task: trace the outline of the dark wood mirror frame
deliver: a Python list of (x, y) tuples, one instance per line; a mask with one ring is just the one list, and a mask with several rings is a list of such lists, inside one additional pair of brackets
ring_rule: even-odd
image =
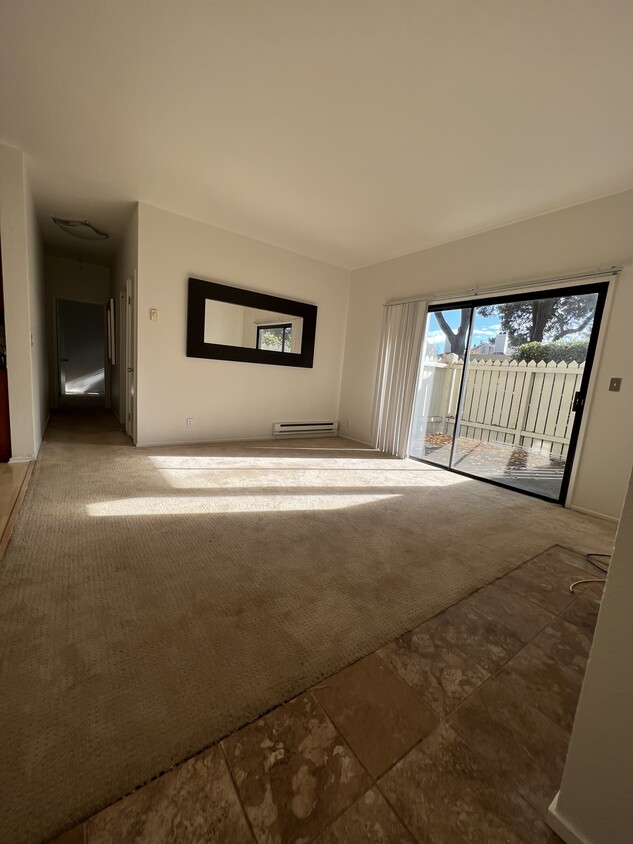
[[(245, 362), (263, 364), (312, 368), (313, 363), (316, 328), (317, 306), (293, 300), (190, 277), (188, 281), (187, 330), (187, 356), (191, 357)], [(301, 353), (287, 353), (205, 342), (204, 337), (206, 300), (235, 304), (246, 307), (281, 313), (303, 318)]]

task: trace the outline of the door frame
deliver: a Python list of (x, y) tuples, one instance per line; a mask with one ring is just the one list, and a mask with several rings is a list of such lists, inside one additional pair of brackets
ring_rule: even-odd
[(137, 272), (135, 268), (132, 276), (126, 279), (125, 298), (125, 358), (123, 362), (124, 366), (125, 401), (124, 408), (124, 429), (136, 445), (137, 439), (137, 342), (136, 319), (137, 287)]
[[(596, 351), (601, 337), (605, 314), (605, 308), (611, 288), (611, 281), (604, 279), (593, 283), (567, 284), (563, 287), (541, 288), (504, 295), (502, 291), (491, 294), (483, 294), (473, 299), (465, 299), (429, 305), (426, 320), (432, 312), (468, 308), (472, 309), (467, 341), (466, 352), (470, 349), (472, 334), (472, 326), (475, 309), (483, 304), (490, 305), (525, 301), (531, 298), (554, 298), (558, 296), (580, 295), (592, 293), (598, 294), (583, 376), (577, 394), (581, 396), (582, 403), (580, 411), (575, 411), (559, 496), (556, 500), (540, 493), (522, 489), (488, 478), (480, 477), (449, 466), (438, 467), (462, 476), (563, 506), (567, 506), (570, 489), (570, 483), (576, 472), (575, 460), (582, 431), (583, 423), (592, 393), (592, 377), (595, 367)], [(461, 403), (456, 417), (450, 461), (458, 435), (461, 411)], [(468, 368), (465, 360), (460, 387), (460, 399), (463, 394)], [(426, 459), (410, 456), (411, 459), (437, 467), (438, 464)], [(424, 366), (421, 360), (420, 367)]]

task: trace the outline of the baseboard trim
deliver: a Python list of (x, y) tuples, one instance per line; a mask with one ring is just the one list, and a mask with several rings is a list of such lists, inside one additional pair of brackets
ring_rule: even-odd
[(10, 457), (7, 463), (20, 463), (29, 462), (37, 460), (42, 447), (47, 426), (50, 420), (50, 412), (49, 412), (42, 430), (40, 443), (37, 449), (37, 451), (29, 456)]
[(359, 443), (368, 447), (376, 451), (378, 450), (369, 442), (358, 439), (358, 438), (347, 435), (344, 435), (339, 432), (338, 436), (344, 439)]
[(568, 505), (567, 508), (568, 509), (598, 518), (613, 523), (619, 523), (619, 518), (610, 516), (588, 509), (584, 508), (574, 505)]
[(273, 442), (281, 444), (284, 442), (303, 439), (351, 439), (340, 435), (324, 434), (315, 435), (299, 434), (298, 435), (286, 436), (281, 437), (272, 435), (252, 437), (236, 437), (193, 440), (163, 441), (138, 441), (134, 444), (139, 448), (151, 448), (175, 446), (194, 446), (216, 444), (239, 442)]
[(558, 811), (558, 803), (559, 793), (557, 793), (549, 807), (546, 820), (551, 829), (567, 844), (595, 844), (587, 838), (579, 833), (566, 819), (562, 817)]
[(194, 446), (238, 442), (275, 441), (279, 441), (279, 438), (273, 438), (271, 434), (270, 436), (250, 437), (239, 437), (193, 440), (159, 441), (138, 441), (134, 444), (139, 448), (150, 448), (176, 446)]

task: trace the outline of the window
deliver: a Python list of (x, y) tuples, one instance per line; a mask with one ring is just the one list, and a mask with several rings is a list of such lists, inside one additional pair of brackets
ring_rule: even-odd
[(291, 352), (292, 330), (292, 323), (285, 323), (283, 324), (277, 324), (259, 325), (257, 328), (257, 343), (256, 348), (262, 350), (282, 352)]

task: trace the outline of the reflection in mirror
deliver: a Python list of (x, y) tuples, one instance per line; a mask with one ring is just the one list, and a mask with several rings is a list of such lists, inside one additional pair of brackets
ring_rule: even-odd
[(283, 297), (190, 277), (188, 283), (186, 352), (189, 357), (293, 367), (312, 368), (314, 359), (317, 313), (316, 305)]
[(303, 317), (281, 313), (252, 308), (232, 303), (206, 299), (204, 319), (204, 342), (209, 343), (286, 353), (300, 354), (302, 349)]

